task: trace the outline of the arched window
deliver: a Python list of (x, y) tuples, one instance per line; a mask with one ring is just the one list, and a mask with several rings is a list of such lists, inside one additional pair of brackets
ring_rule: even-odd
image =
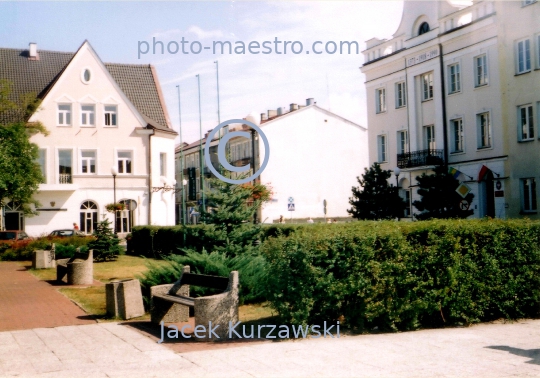
[(86, 201), (81, 204), (80, 211), (80, 231), (86, 234), (92, 234), (95, 230), (97, 226), (98, 218), (98, 208), (95, 202), (91, 201)]
[(119, 211), (116, 212), (116, 233), (126, 233), (131, 232), (132, 228), (134, 224), (134, 211), (137, 206), (137, 201), (130, 199), (123, 199), (118, 202), (125, 205), (125, 210)]
[(418, 35), (421, 35), (430, 31), (430, 28), (428, 23), (427, 22), (423, 22), (420, 26), (418, 31)]
[(21, 205), (18, 203), (12, 201), (5, 205), (4, 210), (4, 230), (24, 230), (24, 213)]

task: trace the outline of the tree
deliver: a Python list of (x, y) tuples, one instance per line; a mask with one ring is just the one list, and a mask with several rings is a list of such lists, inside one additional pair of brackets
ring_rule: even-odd
[(374, 163), (369, 170), (366, 167), (361, 179), (357, 177), (360, 187), (352, 187), (352, 191), (353, 197), (349, 197), (349, 202), (353, 208), (347, 210), (354, 218), (366, 220), (393, 219), (402, 217), (406, 206), (405, 202), (399, 195), (398, 188), (388, 183), (392, 175), (391, 170), (382, 170), (379, 163)]
[(104, 220), (98, 223), (95, 232), (96, 240), (91, 241), (88, 245), (88, 248), (93, 250), (93, 256), (96, 261), (103, 261), (115, 259), (120, 253), (119, 240), (117, 236), (113, 233), (109, 219), (105, 218)]
[(248, 183), (239, 185), (227, 183), (218, 179), (210, 179), (211, 189), (207, 191), (206, 197), (209, 207), (209, 211), (201, 215), (202, 222), (215, 225), (216, 234), (215, 239), (222, 242), (216, 245), (216, 250), (220, 251), (224, 251), (232, 255), (237, 255), (254, 244), (259, 235), (259, 226), (250, 224), (254, 216), (260, 206), (271, 199), (271, 190), (266, 186), (260, 183), (254, 184)]
[(419, 186), (418, 193), (422, 198), (418, 201), (414, 201), (413, 204), (422, 213), (415, 216), (419, 219), (442, 218), (465, 218), (473, 214), (473, 210), (461, 210), (460, 205), (461, 200), (465, 200), (470, 204), (475, 196), (471, 192), (463, 199), (455, 190), (461, 183), (450, 174), (445, 166), (441, 165), (435, 167), (432, 174), (423, 173), (421, 176), (415, 178)]
[(13, 201), (22, 205), (23, 211), (27, 214), (32, 214), (29, 204), (40, 205), (32, 197), (43, 180), (40, 167), (36, 161), (38, 157), (38, 146), (30, 141), (30, 136), (38, 132), (47, 135), (47, 131), (41, 123), (27, 123), (28, 118), (39, 108), (40, 100), (32, 93), (21, 96), (18, 103), (10, 99), (11, 87), (10, 83), (4, 80), (0, 80), (0, 207), (4, 205), (6, 200)]

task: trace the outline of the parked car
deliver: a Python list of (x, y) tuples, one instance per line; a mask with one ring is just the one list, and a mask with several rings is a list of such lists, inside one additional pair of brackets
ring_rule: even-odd
[(49, 237), (64, 237), (79, 236), (83, 237), (86, 236), (86, 235), (78, 230), (72, 229), (63, 229), (59, 230), (56, 230), (52, 231), (49, 235)]
[(12, 245), (23, 246), (27, 244), (32, 240), (24, 231), (16, 230), (9, 230), (7, 231), (0, 231), (0, 244), (6, 244), (12, 246)]

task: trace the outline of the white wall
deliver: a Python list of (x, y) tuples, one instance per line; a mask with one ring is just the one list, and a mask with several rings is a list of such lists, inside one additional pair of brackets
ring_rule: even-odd
[[(322, 110), (314, 106), (310, 106), (263, 124), (261, 128), (269, 140), (270, 152), (270, 159), (267, 167), (261, 176), (261, 183), (270, 185), (274, 191), (273, 201), (263, 207), (261, 220), (268, 223), (278, 219), (282, 214), (286, 219), (291, 218), (324, 217), (322, 200), (327, 199), (327, 217), (347, 217), (352, 186), (359, 186), (356, 177), (361, 175), (368, 164), (367, 131), (361, 127)], [(296, 210), (292, 213), (287, 210), (288, 197), (294, 197)], [(265, 152), (262, 141), (259, 141), (261, 165)]]

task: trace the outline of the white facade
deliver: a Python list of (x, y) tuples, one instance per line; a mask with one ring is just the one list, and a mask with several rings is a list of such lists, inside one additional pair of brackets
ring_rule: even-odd
[[(38, 209), (39, 215), (26, 218), (24, 228), (29, 235), (36, 236), (48, 233), (55, 229), (72, 228), (76, 222), (84, 233), (92, 233), (96, 222), (108, 217), (114, 225), (114, 216), (105, 210), (106, 205), (114, 202), (112, 166), (118, 170), (116, 177), (116, 202), (123, 201), (136, 209), (117, 212), (117, 230), (121, 236), (130, 231), (132, 226), (149, 224), (164, 225), (174, 225), (174, 191), (157, 190), (171, 185), (174, 178), (174, 132), (148, 127), (148, 123), (126, 96), (89, 44), (85, 42), (44, 97), (40, 109), (28, 121), (41, 121), (50, 133), (47, 137), (38, 133), (30, 139), (40, 147), (40, 159), (46, 179), (34, 197), (42, 204)], [(160, 161), (166, 166), (161, 168)]]
[[(496, 12), (496, 1), (478, 1), (468, 6), (458, 5), (445, 1), (405, 1), (401, 23), (391, 40), (372, 39), (368, 41), (362, 71), (366, 76), (370, 153), (370, 162), (380, 162), (383, 169), (392, 170), (397, 166), (402, 169), (398, 180), (402, 195), (413, 201), (419, 199), (416, 190), (416, 177), (433, 168), (435, 164), (444, 164), (463, 173), (457, 178), (472, 189), (474, 200), (470, 205), (475, 217), (487, 216), (505, 218), (507, 214), (508, 195), (504, 193), (508, 175), (508, 151), (503, 118), (504, 97), (500, 74), (505, 68), (503, 63), (504, 55), (499, 46), (501, 38), (500, 24), (505, 15)], [(485, 176), (480, 175), (483, 165), (491, 171)], [(410, 205), (409, 215), (418, 211)]]
[[(273, 192), (273, 200), (262, 207), (261, 222), (270, 223), (279, 219), (283, 215), (285, 219), (291, 218), (325, 218), (323, 200), (327, 202), (327, 218), (349, 217), (346, 209), (350, 209), (349, 199), (352, 195), (352, 186), (358, 186), (357, 177), (364, 173), (364, 168), (368, 167), (367, 129), (340, 117), (315, 105), (310, 105), (264, 123), (260, 126), (268, 139), (270, 150), (270, 158), (267, 166), (260, 177), (261, 183), (271, 185)], [(294, 199), (295, 211), (288, 211), (289, 196)], [(259, 137), (260, 162), (265, 153), (263, 144)]]
[[(270, 223), (278, 221), (281, 215), (287, 221), (291, 219), (325, 218), (323, 200), (327, 202), (327, 218), (342, 218), (351, 216), (346, 211), (350, 208), (349, 199), (352, 195), (352, 186), (358, 186), (357, 177), (361, 175), (368, 164), (367, 129), (313, 104), (307, 106), (297, 107), (293, 110), (279, 115), (274, 109), (268, 112), (269, 118), (264, 115), (260, 127), (268, 139), (270, 153), (268, 165), (259, 177), (261, 183), (271, 187), (273, 194), (273, 200), (263, 206), (258, 216), (259, 222)], [(230, 141), (230, 150), (231, 164), (244, 166), (251, 163), (252, 150), (251, 141), (240, 138), (235, 138)], [(198, 142), (190, 145), (184, 149), (185, 159), (184, 167), (194, 167), (199, 178)], [(257, 136), (255, 150), (257, 168), (261, 165), (265, 156), (264, 144), (260, 136)], [(290, 196), (294, 201), (294, 211), (288, 211)], [(216, 147), (218, 141), (212, 141), (211, 153)], [(188, 210), (197, 204), (188, 201)], [(185, 191), (189, 193), (189, 183)], [(177, 148), (177, 159), (180, 152)], [(241, 130), (241, 124), (236, 127)], [(181, 182), (178, 175), (177, 182)]]

